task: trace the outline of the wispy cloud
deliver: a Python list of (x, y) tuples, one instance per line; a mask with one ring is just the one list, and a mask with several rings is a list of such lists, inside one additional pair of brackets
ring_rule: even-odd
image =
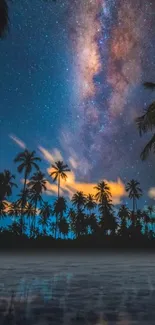
[[(86, 195), (90, 193), (94, 195), (96, 192), (94, 187), (97, 185), (94, 183), (79, 182), (76, 180), (75, 171), (77, 168), (77, 164), (73, 157), (69, 157), (69, 162), (70, 162), (72, 171), (67, 173), (67, 180), (61, 180), (61, 184), (60, 195), (63, 195), (68, 197), (71, 198), (76, 191), (83, 191)], [(112, 181), (110, 181), (103, 179), (108, 183), (112, 195), (113, 203), (114, 204), (116, 205), (121, 203), (121, 199), (127, 195), (125, 190), (125, 186), (119, 177), (116, 182)], [(58, 150), (54, 149), (54, 151), (50, 152), (46, 149), (42, 147), (39, 147), (39, 148), (43, 154), (44, 158), (47, 162), (53, 163), (56, 159), (56, 158), (61, 157), (61, 161), (63, 158), (59, 152)], [(47, 181), (47, 190), (46, 194), (49, 195), (57, 195), (57, 185), (54, 183), (52, 183), (52, 179), (51, 177), (51, 182)], [(50, 175), (52, 170), (52, 166), (47, 169), (48, 174)]]
[(25, 149), (26, 148), (26, 144), (20, 139), (14, 135), (12, 134), (9, 135), (9, 136), (20, 148)]
[(52, 153), (50, 152), (46, 149), (41, 146), (38, 147), (42, 154), (45, 160), (51, 164), (53, 164), (55, 161), (59, 160), (63, 160), (61, 153), (55, 148), (56, 149), (53, 149)]

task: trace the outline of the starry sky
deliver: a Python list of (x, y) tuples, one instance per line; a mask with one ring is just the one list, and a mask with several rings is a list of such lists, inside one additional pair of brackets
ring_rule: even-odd
[(145, 163), (140, 161), (140, 152), (151, 135), (140, 138), (134, 122), (135, 118), (143, 113), (143, 108), (153, 101), (155, 94), (143, 88), (142, 83), (146, 81), (155, 81), (154, 73), (155, 69), (155, 1), (136, 0), (57, 0), (57, 2), (41, 0), (15, 0), (9, 3), (10, 27), (9, 33), (5, 39), (0, 41), (0, 135), (0, 170), (9, 169), (16, 174), (16, 167), (13, 162), (14, 158), (25, 146), (43, 156), (41, 167), (46, 170), (49, 166), (49, 157), (53, 151), (58, 152), (74, 171), (77, 183), (95, 183), (104, 178), (109, 181), (116, 182), (119, 178), (123, 184), (133, 178), (137, 179), (143, 188), (144, 194), (140, 204), (150, 204), (149, 189), (154, 187), (155, 179), (154, 169), (155, 157), (151, 155)]

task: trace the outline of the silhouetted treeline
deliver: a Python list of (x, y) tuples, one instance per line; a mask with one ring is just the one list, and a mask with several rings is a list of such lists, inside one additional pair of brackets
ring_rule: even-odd
[[(67, 180), (67, 173), (71, 171), (68, 166), (62, 161), (57, 161), (52, 165), (51, 174), (46, 176), (39, 168), (39, 163), (41, 159), (37, 157), (35, 151), (30, 152), (26, 150), (18, 154), (14, 161), (17, 165), (17, 171), (24, 176), (23, 184), (15, 201), (11, 200), (14, 189), (18, 187), (15, 180), (15, 176), (8, 170), (0, 173), (0, 218), (3, 219), (9, 217), (13, 219), (12, 224), (4, 227), (1, 223), (0, 234), (1, 247), (16, 247), (21, 246), (20, 243), (27, 247), (76, 247), (94, 247), (101, 246), (107, 247), (115, 244), (119, 246), (125, 245), (130, 246), (147, 246), (147, 242), (154, 246), (154, 228), (155, 220), (153, 217), (154, 208), (150, 206), (144, 211), (137, 208), (138, 201), (142, 194), (139, 182), (135, 180), (129, 181), (126, 186), (126, 190), (132, 203), (132, 211), (125, 205), (120, 205), (117, 211), (112, 202), (112, 196), (108, 184), (104, 181), (99, 182), (95, 187), (96, 194), (94, 196), (90, 194), (86, 195), (81, 191), (76, 192), (71, 199), (67, 201), (65, 197), (60, 196), (61, 179)], [(44, 199), (47, 187), (47, 183), (48, 177), (58, 184), (58, 195), (53, 204), (51, 204), (50, 199), (46, 202)]]

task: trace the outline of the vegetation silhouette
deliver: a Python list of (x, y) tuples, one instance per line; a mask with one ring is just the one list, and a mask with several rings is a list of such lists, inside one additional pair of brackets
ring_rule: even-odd
[[(152, 206), (148, 206), (146, 210), (137, 209), (137, 202), (142, 195), (139, 181), (133, 179), (126, 184), (126, 188), (129, 198), (134, 203), (131, 211), (124, 203), (117, 208), (112, 205), (112, 197), (109, 186), (105, 181), (99, 182), (95, 187), (96, 193), (94, 196), (90, 194), (86, 195), (81, 191), (74, 193), (70, 201), (60, 195), (60, 178), (67, 179), (67, 174), (70, 170), (68, 166), (62, 161), (56, 161), (51, 174), (46, 176), (40, 169), (37, 163), (42, 160), (35, 155), (35, 151), (30, 152), (27, 149), (18, 155), (14, 161), (20, 163), (17, 169), (19, 173), (24, 172), (24, 182), (15, 201), (11, 200), (14, 188), (17, 188), (15, 177), (11, 172), (6, 170), (0, 173), (0, 217), (1, 221), (0, 234), (0, 249), (36, 249), (75, 248), (80, 249), (89, 248), (93, 249), (122, 248), (155, 248), (155, 235), (154, 228), (155, 220), (153, 216), (154, 210)], [(58, 180), (58, 196), (52, 203), (52, 200), (45, 201), (48, 177), (53, 177), (54, 181)], [(3, 226), (5, 218), (12, 218), (12, 223), (7, 226)]]
[(135, 213), (135, 209), (137, 209), (137, 201), (142, 195), (142, 191), (140, 187), (139, 188), (140, 183), (136, 181), (133, 178), (131, 181), (127, 183), (126, 190), (129, 194), (129, 198), (133, 200), (133, 213)]
[(67, 174), (65, 173), (70, 172), (70, 170), (67, 165), (64, 164), (63, 161), (58, 161), (54, 164), (52, 164), (52, 169), (55, 169), (51, 172), (50, 176), (52, 176), (54, 182), (57, 181), (58, 181), (58, 198), (59, 200), (60, 192), (60, 183), (61, 179), (62, 179), (66, 180), (67, 178)]
[[(8, 6), (9, 0), (0, 0), (0, 38), (4, 38), (6, 35), (9, 29), (9, 8)], [(48, 0), (52, 2), (56, 2), (58, 0)]]
[[(139, 131), (140, 136), (151, 131), (151, 132), (154, 130), (155, 126), (155, 101), (152, 103), (144, 110), (144, 114), (135, 120)], [(141, 158), (142, 160), (146, 160), (148, 157), (151, 150), (155, 153), (155, 135), (154, 133), (151, 139), (146, 145), (143, 150), (141, 154)], [(146, 89), (150, 89), (151, 91), (155, 89), (155, 83), (150, 82), (146, 82), (145, 81), (144, 86)]]
[(29, 176), (31, 172), (33, 167), (37, 170), (39, 170), (39, 168), (36, 162), (40, 161), (41, 160), (39, 157), (35, 157), (35, 151), (30, 152), (26, 149), (25, 151), (18, 154), (14, 160), (15, 163), (20, 163), (17, 169), (19, 173), (22, 173), (24, 170), (24, 181), (23, 190), (21, 193), (21, 232), (22, 234), (23, 228), (23, 210), (25, 205), (28, 198), (28, 195), (29, 193), (26, 187), (27, 183), (28, 176)]
[(6, 0), (0, 0), (0, 38), (3, 38), (5, 36), (8, 29), (9, 22), (8, 9), (8, 5)]

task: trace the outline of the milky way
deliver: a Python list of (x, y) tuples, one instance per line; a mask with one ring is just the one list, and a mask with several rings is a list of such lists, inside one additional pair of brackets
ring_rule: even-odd
[[(134, 124), (134, 120), (137, 115), (142, 109), (144, 105), (143, 101), (139, 97), (138, 92), (143, 81), (144, 67), (147, 55), (147, 40), (149, 33), (152, 33), (151, 25), (154, 18), (152, 14), (153, 6), (145, 1), (103, 0), (93, 1), (89, 0), (74, 2), (70, 14), (70, 32), (71, 48), (73, 56), (72, 68), (74, 72), (73, 89), (72, 95), (75, 101), (72, 110), (74, 110), (73, 117), (73, 122), (75, 130), (74, 135), (68, 132), (64, 140), (67, 150), (77, 155), (84, 167), (81, 168), (79, 176), (88, 178), (93, 177), (99, 177), (104, 173), (108, 178), (120, 176), (126, 181), (126, 174), (130, 171), (133, 176), (140, 178), (140, 172), (138, 167), (140, 151), (135, 150), (138, 133)], [(129, 140), (129, 132), (132, 133)]]

